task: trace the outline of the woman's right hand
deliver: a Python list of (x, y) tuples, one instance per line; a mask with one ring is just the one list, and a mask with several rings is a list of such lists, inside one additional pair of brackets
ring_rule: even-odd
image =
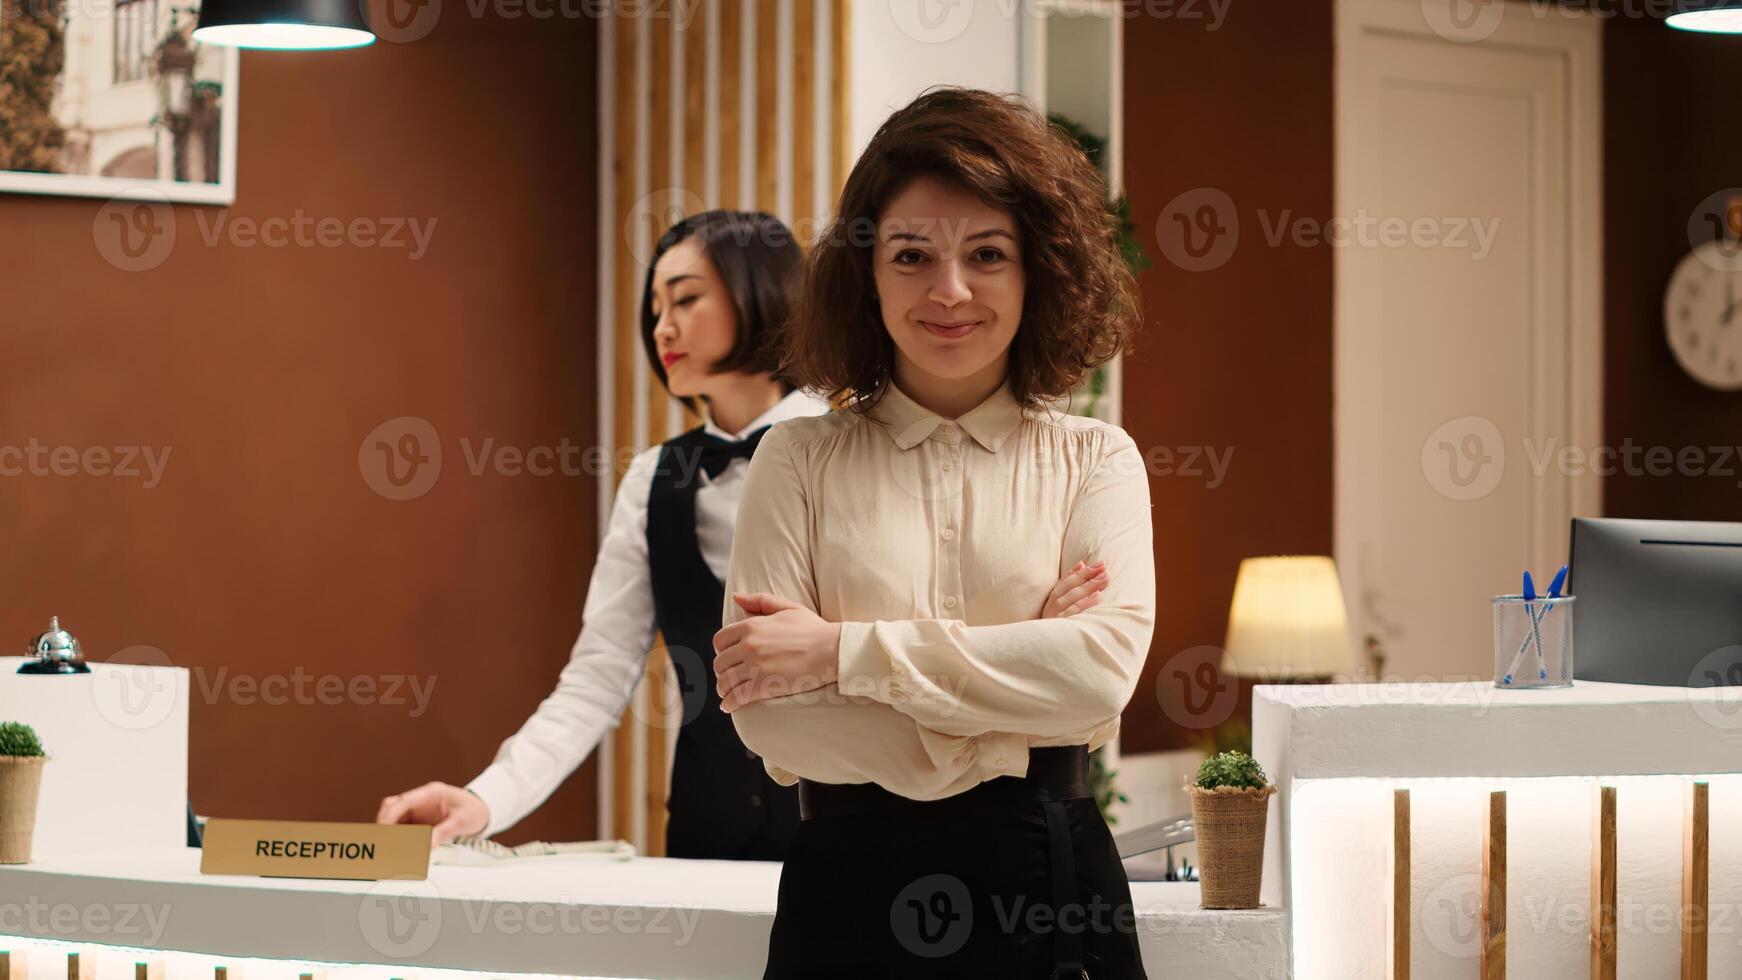
[(1111, 582), (1104, 561), (1090, 565), (1080, 561), (1055, 585), (1044, 606), (1040, 618), (1063, 618), (1092, 607), (1099, 602), (1099, 593)]
[(401, 794), (384, 798), (379, 805), (376, 824), (428, 824), (434, 827), (432, 844), (439, 846), (459, 837), (482, 833), (488, 825), (490, 816), (489, 809), (482, 799), (465, 789), (441, 782), (431, 782)]

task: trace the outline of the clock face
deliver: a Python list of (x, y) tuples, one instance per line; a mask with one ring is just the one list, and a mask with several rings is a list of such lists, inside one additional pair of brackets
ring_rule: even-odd
[(1742, 390), (1742, 254), (1737, 253), (1742, 244), (1710, 242), (1699, 246), (1680, 261), (1666, 291), (1664, 306), (1666, 338), (1680, 365), (1698, 381), (1719, 390)]

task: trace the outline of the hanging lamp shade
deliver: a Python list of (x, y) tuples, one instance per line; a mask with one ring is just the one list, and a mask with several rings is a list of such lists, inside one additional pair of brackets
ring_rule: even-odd
[(358, 47), (373, 42), (375, 38), (364, 8), (364, 0), (203, 0), (193, 38), (202, 43), (249, 48), (300, 50)]
[(1672, 28), (1697, 32), (1737, 34), (1742, 32), (1742, 0), (1676, 0), (1673, 12), (1665, 18), (1665, 23)]

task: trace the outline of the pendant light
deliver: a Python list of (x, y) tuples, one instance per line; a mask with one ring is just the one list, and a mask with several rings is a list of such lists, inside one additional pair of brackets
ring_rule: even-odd
[(1733, 34), (1742, 33), (1742, 0), (1676, 0), (1674, 12), (1664, 20), (1668, 27), (1696, 32)]
[(359, 47), (375, 41), (365, 8), (367, 0), (203, 0), (193, 38), (202, 43), (248, 48), (291, 50), (308, 50)]

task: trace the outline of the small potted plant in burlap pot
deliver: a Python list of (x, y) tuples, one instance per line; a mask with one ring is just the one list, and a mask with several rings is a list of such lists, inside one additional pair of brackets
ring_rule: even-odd
[(2, 722), (0, 726), (0, 864), (22, 864), (30, 861), (41, 776), (46, 757), (35, 731), (28, 725), (16, 722)]
[(1258, 907), (1263, 867), (1268, 801), (1276, 788), (1269, 784), (1261, 767), (1249, 754), (1229, 750), (1210, 757), (1200, 766), (1195, 780), (1186, 787), (1191, 797), (1200, 868), (1201, 906), (1207, 909), (1250, 909)]

